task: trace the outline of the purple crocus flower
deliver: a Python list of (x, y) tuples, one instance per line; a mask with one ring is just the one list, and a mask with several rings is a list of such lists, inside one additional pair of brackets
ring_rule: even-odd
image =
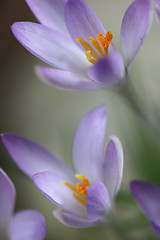
[(44, 81), (59, 88), (69, 90), (94, 90), (104, 88), (109, 88), (125, 79), (125, 67), (127, 70), (143, 43), (149, 29), (152, 13), (151, 0), (136, 0), (131, 3), (124, 16), (121, 28), (121, 40), (122, 50), (124, 58), (122, 57), (121, 53), (114, 48), (112, 41), (113, 36), (111, 32), (105, 30), (101, 22), (91, 8), (82, 0), (25, 0), (41, 24), (26, 22), (17, 22), (12, 25), (12, 29), (13, 33), (18, 40), (26, 49), (39, 58), (57, 69), (41, 67), (37, 67), (37, 72)]
[(76, 132), (73, 143), (73, 159), (74, 171), (59, 158), (37, 144), (25, 138), (12, 134), (7, 133), (2, 135), (2, 140), (8, 151), (16, 163), (28, 176), (32, 177), (37, 188), (51, 201), (59, 207), (54, 212), (55, 217), (64, 224), (71, 227), (80, 228), (85, 228), (93, 226), (104, 220), (109, 213), (112, 207), (113, 201), (119, 189), (121, 183), (123, 171), (123, 155), (121, 143), (116, 136), (111, 136), (110, 140), (106, 149), (105, 154), (103, 154), (106, 124), (107, 118), (107, 117), (104, 105), (92, 110), (83, 118)]
[(12, 240), (42, 240), (44, 239), (46, 230), (45, 221), (44, 217), (37, 211), (33, 210), (27, 210), (21, 211), (13, 215), (13, 212), (15, 200), (15, 189), (13, 184), (11, 181), (1, 168), (0, 169), (0, 239), (3, 240), (7, 239)]
[(156, 19), (159, 25), (160, 23), (160, 0), (154, 0), (155, 2), (155, 13)]
[(160, 237), (160, 186), (154, 185), (156, 184), (146, 182), (138, 181), (132, 181), (130, 185), (130, 188), (133, 195), (137, 202), (145, 213), (149, 219), (151, 223), (151, 225), (155, 233)]

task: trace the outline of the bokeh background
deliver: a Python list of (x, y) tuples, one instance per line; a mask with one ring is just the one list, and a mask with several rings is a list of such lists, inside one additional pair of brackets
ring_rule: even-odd
[[(52, 215), (52, 211), (56, 207), (38, 191), (30, 179), (29, 179), (17, 168), (0, 142), (0, 165), (9, 176), (15, 184), (17, 193), (16, 206), (16, 211), (27, 208), (40, 210), (46, 219), (47, 225), (47, 233), (46, 240), (61, 239), (91, 239), (93, 240), (98, 238), (112, 240), (124, 239), (137, 240), (141, 239), (145, 240), (158, 239), (150, 228), (149, 223), (132, 197), (129, 190), (129, 182), (133, 179), (138, 179), (150, 181), (160, 184), (160, 153), (159, 142), (145, 125), (132, 110), (126, 101), (115, 93), (108, 91), (82, 92), (77, 92), (61, 91), (45, 84), (39, 80), (34, 71), (35, 65), (45, 65), (42, 62), (25, 50), (13, 36), (10, 29), (11, 24), (16, 21), (37, 21), (24, 0), (1, 0), (0, 5), (0, 25), (1, 29), (0, 46), (0, 132), (13, 132), (27, 137), (39, 143), (59, 156), (71, 165), (72, 158), (71, 151), (74, 133), (82, 117), (90, 110), (104, 103), (106, 106), (108, 117), (105, 145), (106, 146), (110, 135), (117, 135), (120, 139), (122, 143), (124, 151), (124, 175), (121, 189), (117, 197), (112, 215), (116, 224), (112, 226), (106, 224), (91, 229), (79, 230), (71, 229), (61, 224)], [(160, 28), (154, 18), (150, 32), (142, 48), (138, 54), (132, 65), (130, 81), (137, 95), (137, 100), (141, 104), (148, 115), (160, 126), (160, 76), (159, 72), (160, 56)], [(85, 0), (95, 11), (102, 21), (105, 27), (113, 33), (114, 37), (113, 41), (116, 47), (120, 50), (120, 29), (121, 23), (124, 13), (131, 1), (127, 0)]]

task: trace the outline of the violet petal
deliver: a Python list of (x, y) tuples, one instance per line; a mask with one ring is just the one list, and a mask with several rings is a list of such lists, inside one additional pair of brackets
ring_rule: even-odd
[[(76, 38), (81, 38), (88, 42), (89, 42), (89, 37), (93, 37), (96, 39), (98, 35), (101, 31), (104, 35), (106, 32), (100, 20), (99, 19), (90, 7), (82, 0), (69, 0), (66, 5), (65, 8), (65, 21), (69, 32), (74, 42), (75, 42)], [(79, 42), (78, 45), (79, 46), (84, 50), (84, 49)]]
[(87, 78), (81, 76), (75, 73), (70, 72), (61, 70), (48, 68), (40, 67), (36, 67), (36, 71), (41, 80), (48, 84), (58, 88), (61, 89), (73, 91), (85, 91), (96, 90), (104, 88), (104, 86), (103, 84), (91, 81)]
[(152, 10), (151, 1), (149, 0), (134, 0), (128, 8), (124, 15), (121, 27), (121, 40), (122, 50), (128, 66), (129, 65), (130, 65), (142, 45), (149, 30), (150, 24), (151, 24)]
[(97, 180), (97, 181), (87, 188), (87, 210), (88, 218), (90, 219), (94, 219), (103, 218), (107, 213), (110, 209), (111, 205), (110, 195), (107, 189), (103, 183), (99, 180)]
[(110, 193), (112, 199), (113, 198), (114, 198), (119, 190), (122, 179), (123, 173), (123, 153), (122, 146), (119, 140), (116, 136), (110, 136), (111, 139), (108, 144), (105, 154), (104, 159), (104, 163), (102, 166), (103, 175), (104, 179), (104, 183), (105, 183)]
[(104, 104), (103, 105), (99, 107), (94, 109), (84, 116), (84, 117), (80, 123), (76, 132), (73, 143), (73, 163), (75, 167), (76, 171), (76, 173), (82, 174), (92, 182), (96, 180), (97, 179), (101, 178), (101, 166), (103, 159), (103, 149), (105, 134), (106, 125), (107, 117)]
[(43, 240), (45, 236), (46, 232), (46, 226), (44, 217), (37, 211), (33, 210), (24, 210), (26, 211), (21, 211), (17, 213), (12, 217), (9, 230), (10, 240)]
[(61, 211), (58, 209), (56, 209), (53, 213), (54, 215), (60, 222), (69, 227), (78, 228), (87, 228), (92, 227), (100, 223), (100, 220), (90, 220), (79, 217), (73, 214), (68, 213)]
[(157, 225), (153, 222), (151, 222), (152, 229), (153, 229), (156, 234), (160, 237), (160, 226)]
[(74, 191), (69, 188), (69, 187), (62, 183), (67, 180), (64, 178), (66, 177), (61, 177), (57, 175), (50, 172), (40, 172), (42, 173), (38, 173), (33, 176), (33, 179), (36, 186), (48, 199), (58, 206), (66, 210), (67, 211), (74, 213), (80, 216), (86, 216), (86, 207), (79, 202), (79, 201), (75, 199), (72, 193)]
[(124, 61), (122, 56), (118, 51), (114, 51), (114, 52), (105, 58), (100, 59), (99, 61), (88, 69), (88, 76), (93, 80), (102, 83), (106, 86), (106, 88), (111, 86), (117, 83), (118, 82), (122, 79), (123, 79), (125, 72), (125, 66)]
[(28, 139), (21, 136), (9, 133), (6, 133), (1, 135), (3, 143), (11, 156), (15, 162), (20, 168), (23, 171), (30, 177), (34, 174), (38, 172), (47, 171), (52, 171), (66, 178), (66, 180), (71, 180), (74, 178), (74, 174), (72, 170), (68, 167), (68, 165), (55, 155), (50, 152), (36, 143)]
[(86, 58), (82, 51), (74, 44), (73, 44), (72, 40), (61, 33), (43, 25), (35, 23), (27, 22), (15, 22), (11, 28), (13, 33), (19, 42), (29, 51), (34, 55), (39, 58), (43, 61), (55, 67), (59, 67), (59, 68), (71, 71), (79, 72), (83, 74), (87, 68), (89, 63)]
[(14, 204), (15, 200), (15, 195), (16, 195), (14, 186), (10, 179), (9, 178), (1, 168), (0, 169), (0, 233), (4, 227), (6, 227), (13, 213)]
[(62, 33), (64, 34), (68, 34), (64, 19), (64, 8), (67, 1), (67, 0), (26, 0), (27, 3), (37, 18), (41, 23), (58, 31), (64, 32)]
[(156, 225), (160, 226), (160, 187), (154, 184), (140, 181), (132, 181), (130, 185), (130, 188), (133, 195), (137, 202), (150, 220), (154, 222)]

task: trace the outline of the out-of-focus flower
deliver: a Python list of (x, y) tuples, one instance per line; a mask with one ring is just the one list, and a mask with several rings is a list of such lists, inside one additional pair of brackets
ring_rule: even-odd
[(5, 240), (7, 239), (12, 240), (43, 240), (45, 236), (46, 231), (45, 220), (43, 216), (37, 211), (33, 210), (27, 210), (21, 211), (13, 215), (13, 212), (15, 200), (15, 189), (13, 184), (11, 181), (1, 168), (0, 169), (0, 239)]
[(128, 68), (142, 45), (148, 32), (151, 21), (152, 9), (150, 0), (134, 0), (127, 10), (122, 21), (121, 32), (121, 42), (124, 59), (119, 51), (114, 48), (112, 41), (113, 36), (111, 32), (105, 30), (101, 22), (91, 8), (82, 0), (26, 0), (29, 6), (41, 24), (26, 22), (17, 22), (12, 25), (12, 29), (13, 33), (20, 43), (30, 52), (42, 60), (59, 69), (37, 67), (37, 73), (41, 76), (44, 81), (62, 89), (75, 90), (92, 90), (104, 88), (110, 88), (125, 78), (125, 65), (124, 61), (126, 61), (126, 68)]
[(107, 117), (104, 104), (103, 105), (89, 112), (82, 120), (76, 132), (73, 143), (73, 161), (75, 172), (68, 167), (62, 160), (37, 144), (25, 138), (15, 135), (7, 133), (2, 135), (2, 140), (8, 151), (16, 163), (28, 176), (32, 177), (37, 188), (51, 201), (59, 207), (54, 213), (55, 217), (68, 226), (78, 228), (84, 228), (93, 226), (104, 220), (109, 213), (112, 207), (113, 201), (119, 189), (121, 183), (123, 171), (123, 155), (121, 143), (116, 136), (112, 136), (108, 144), (105, 154), (103, 154), (105, 133)]
[(154, 0), (155, 2), (155, 13), (156, 19), (159, 25), (160, 23), (160, 0)]
[(146, 182), (138, 181), (132, 181), (130, 185), (130, 188), (133, 195), (137, 202), (145, 213), (151, 222), (151, 225), (155, 233), (160, 237), (160, 186), (158, 186), (154, 184)]

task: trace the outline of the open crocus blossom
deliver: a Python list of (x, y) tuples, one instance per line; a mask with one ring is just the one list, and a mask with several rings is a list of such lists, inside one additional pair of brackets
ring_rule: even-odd
[(105, 88), (113, 88), (114, 85), (120, 83), (125, 77), (125, 69), (128, 69), (131, 63), (142, 45), (150, 27), (152, 13), (151, 0), (136, 0), (131, 3), (124, 16), (121, 28), (121, 40), (122, 50), (124, 59), (120, 52), (116, 50), (112, 43), (113, 35), (109, 29), (105, 30), (101, 22), (91, 8), (82, 0), (26, 0), (29, 6), (41, 24), (26, 22), (17, 22), (12, 25), (12, 32), (18, 40), (26, 49), (39, 58), (57, 69), (42, 67), (36, 67), (37, 72), (45, 82), (62, 89), (79, 91), (86, 90), (93, 90)]
[(82, 120), (76, 132), (73, 143), (73, 163), (75, 171), (69, 168), (60, 158), (46, 150), (37, 144), (25, 138), (15, 135), (7, 133), (2, 135), (2, 140), (8, 151), (16, 163), (28, 176), (32, 177), (37, 188), (51, 201), (59, 207), (54, 212), (55, 217), (64, 224), (71, 227), (80, 228), (85, 228), (93, 226), (104, 220), (109, 213), (112, 207), (113, 201), (119, 189), (121, 183), (123, 170), (123, 155), (121, 143), (116, 136), (112, 136), (108, 144), (105, 154), (103, 154), (106, 124), (107, 118), (104, 104), (103, 105), (89, 112)]
[(27, 210), (21, 211), (13, 215), (13, 211), (15, 200), (15, 189), (13, 184), (11, 181), (1, 168), (0, 169), (0, 239), (3, 240), (43, 240), (45, 236), (46, 229), (45, 220), (43, 216), (37, 211), (33, 210)]
[(146, 182), (138, 181), (132, 181), (130, 185), (130, 188), (133, 195), (137, 202), (150, 220), (151, 221), (151, 225), (155, 233), (160, 237), (160, 186), (158, 186), (154, 184)]

